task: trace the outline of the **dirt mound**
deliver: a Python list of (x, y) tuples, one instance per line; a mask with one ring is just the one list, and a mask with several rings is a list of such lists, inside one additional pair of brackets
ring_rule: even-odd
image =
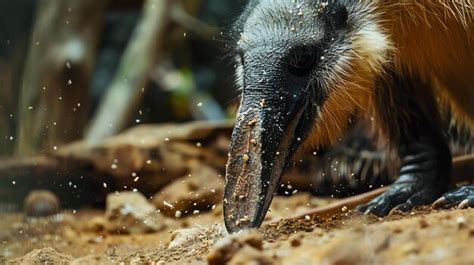
[(59, 265), (68, 264), (72, 261), (73, 257), (72, 256), (57, 252), (57, 251), (50, 247), (46, 247), (48, 248), (36, 249), (32, 251), (23, 257), (17, 259), (12, 261), (11, 264), (30, 265), (58, 264)]

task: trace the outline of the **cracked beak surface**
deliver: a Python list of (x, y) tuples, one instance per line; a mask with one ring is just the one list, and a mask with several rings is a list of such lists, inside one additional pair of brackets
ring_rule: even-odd
[[(224, 197), (224, 219), (228, 232), (235, 232), (248, 228), (255, 228), (260, 226), (263, 221), (279, 183), (284, 170), (294, 150), (297, 146), (295, 133), (305, 109), (305, 102), (295, 97), (283, 97), (279, 95), (263, 95), (256, 92), (249, 95), (244, 95), (232, 136), (232, 141), (226, 173), (226, 183)], [(290, 100), (281, 99), (289, 98)]]

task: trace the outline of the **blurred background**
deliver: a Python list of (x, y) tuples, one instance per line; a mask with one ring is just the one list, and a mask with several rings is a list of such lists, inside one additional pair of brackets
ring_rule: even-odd
[(97, 141), (120, 132), (133, 125), (158, 122), (202, 120), (221, 120), (229, 117), (229, 108), (236, 95), (233, 83), (232, 64), (230, 60), (225, 60), (225, 31), (243, 6), (244, 1), (193, 0), (172, 1), (108, 0), (95, 1), (87, 0), (43, 1), (20, 0), (0, 2), (0, 136), (0, 156), (21, 156), (44, 151), (81, 138)]
[[(46, 188), (62, 195), (63, 204), (70, 205), (70, 187), (72, 181), (86, 181), (80, 187), (84, 193), (89, 191), (98, 199), (82, 194), (86, 201), (103, 201), (105, 197), (95, 191), (105, 185), (103, 179), (115, 174), (100, 169), (95, 163), (120, 164), (115, 153), (122, 145), (112, 147), (114, 155), (83, 159), (86, 153), (107, 139), (124, 131), (128, 128), (146, 124), (180, 123), (194, 121), (222, 121), (231, 118), (236, 107), (237, 95), (233, 79), (233, 61), (226, 57), (229, 41), (226, 33), (243, 7), (246, 1), (194, 0), (99, 0), (75, 0), (47, 1), (20, 0), (0, 2), (0, 202), (19, 204), (31, 189)], [(83, 146), (65, 155), (60, 152), (68, 143), (81, 141)], [(127, 148), (127, 159), (138, 160)], [(153, 187), (155, 191), (170, 181), (165, 181)], [(94, 172), (91, 178), (83, 177), (84, 173)], [(76, 199), (72, 204), (80, 205), (85, 202)], [(230, 124), (225, 126), (230, 134)], [(129, 168), (129, 172), (139, 169)]]

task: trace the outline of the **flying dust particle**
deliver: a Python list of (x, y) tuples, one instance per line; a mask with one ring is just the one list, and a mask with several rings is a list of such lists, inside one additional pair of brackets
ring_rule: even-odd
[(182, 212), (179, 210), (178, 209), (175, 213), (175, 217), (178, 218), (180, 218), (182, 216)]

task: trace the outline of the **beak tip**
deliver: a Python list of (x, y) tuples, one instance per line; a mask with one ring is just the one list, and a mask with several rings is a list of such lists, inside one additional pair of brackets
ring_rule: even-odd
[[(230, 233), (234, 233), (239, 232), (243, 230), (252, 229), (260, 227), (261, 223), (263, 222), (264, 216), (266, 211), (263, 211), (259, 205), (253, 209), (257, 208), (253, 214), (236, 213), (235, 211), (246, 209), (248, 207), (242, 207), (244, 205), (239, 205), (240, 207), (236, 207), (237, 205), (232, 206), (228, 205), (229, 206), (224, 206), (224, 221), (226, 229)], [(229, 213), (232, 212), (232, 214)]]
[(261, 224), (262, 223), (257, 220), (256, 220), (252, 222), (248, 221), (249, 222), (243, 221), (238, 221), (240, 220), (234, 221), (226, 219), (225, 222), (225, 226), (228, 232), (231, 233), (236, 233), (240, 232), (244, 230), (254, 229), (260, 227)]

